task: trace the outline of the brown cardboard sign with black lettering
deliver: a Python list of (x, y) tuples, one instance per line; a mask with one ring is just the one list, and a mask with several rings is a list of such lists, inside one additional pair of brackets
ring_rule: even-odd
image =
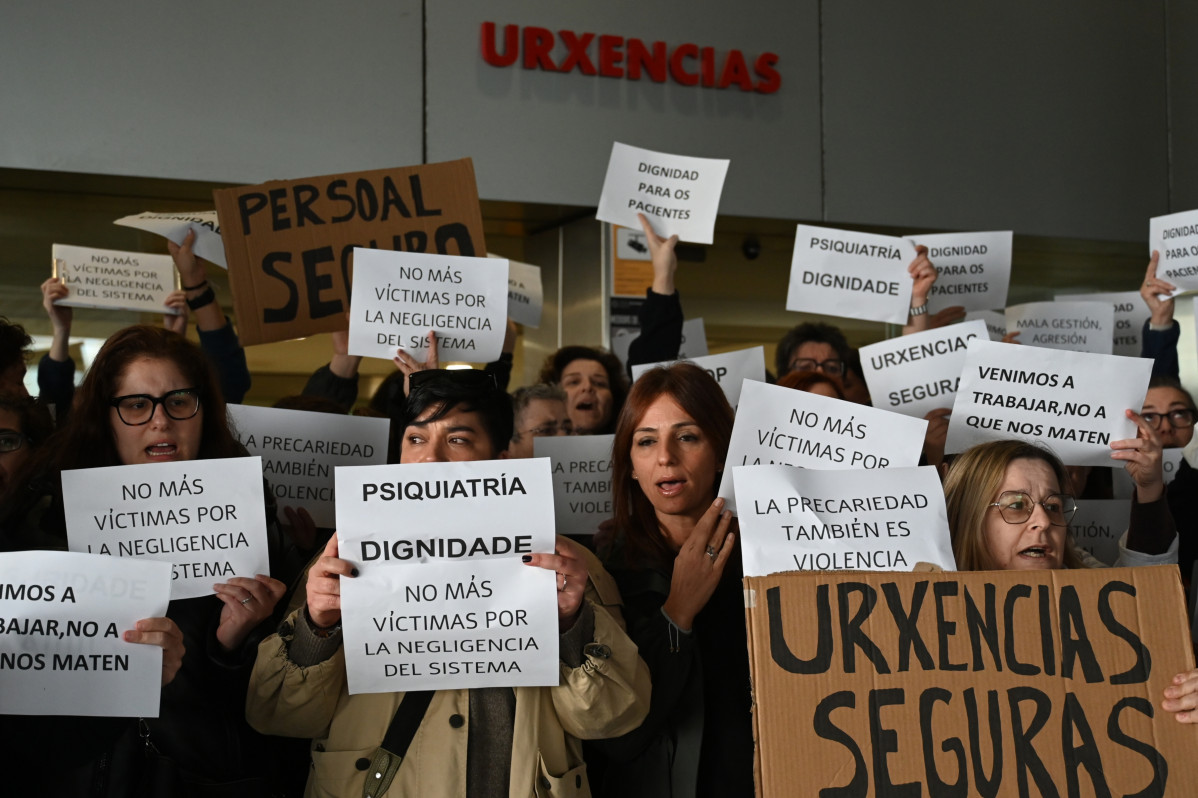
[(1198, 725), (1182, 724), (1161, 708), (1163, 691), (1175, 675), (1195, 667), (1183, 594), (1177, 566), (1042, 571), (877, 573), (855, 572), (786, 573), (745, 579), (756, 750), (757, 796), (1017, 796), (1021, 795), (1192, 796), (1198, 789)]
[(483, 257), (486, 251), (476, 183), (470, 158), (440, 163), (283, 181), (214, 191), (223, 238), (241, 341), (247, 345), (285, 340), (347, 328), (354, 247)]

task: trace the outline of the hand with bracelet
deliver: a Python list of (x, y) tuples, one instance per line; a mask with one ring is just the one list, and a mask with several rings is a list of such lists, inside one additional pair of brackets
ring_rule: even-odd
[(189, 231), (182, 245), (168, 241), (168, 249), (180, 277), (182, 290), (186, 298), (186, 306), (195, 312), (197, 327), (202, 330), (213, 330), (223, 328), (228, 322), (216, 299), (215, 294), (206, 277), (205, 263), (194, 254), (193, 247), (196, 236), (195, 231)]
[(904, 335), (929, 329), (928, 298), (938, 274), (928, 256), (928, 247), (921, 245), (916, 245), (917, 256), (908, 266), (908, 273), (913, 281), (909, 321), (903, 329)]

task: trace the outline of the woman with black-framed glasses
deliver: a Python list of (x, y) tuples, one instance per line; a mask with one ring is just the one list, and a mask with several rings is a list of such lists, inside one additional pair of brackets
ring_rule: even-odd
[[(175, 765), (178, 775), (171, 788), (181, 794), (274, 794), (279, 786), (271, 771), (280, 764), (276, 745), (250, 728), (244, 718), (245, 695), (258, 641), (272, 632), (277, 619), (273, 611), (287, 588), (283, 582), (263, 575), (246, 574), (224, 579), (211, 596), (170, 601), (166, 617), (142, 620), (124, 639), (163, 647), (163, 690), (158, 718), (114, 720), (84, 747), (60, 746), (47, 741), (54, 735), (30, 735), (38, 745), (28, 755), (36, 759), (43, 748), (55, 755), (55, 789), (41, 792), (48, 795), (92, 794), (84, 785), (104, 783), (103, 795), (134, 796), (144, 794), (137, 765), (145, 759), (138, 731), (149, 733), (148, 741)], [(217, 376), (205, 352), (179, 334), (157, 327), (139, 325), (120, 330), (106, 341), (76, 394), (72, 412), (63, 426), (30, 458), (22, 480), (0, 500), (0, 535), (6, 549), (67, 548), (60, 472), (97, 467), (248, 456), (229, 428)], [(272, 541), (272, 562), (277, 561), (277, 541)], [(32, 730), (40, 721), (21, 719)], [(293, 763), (302, 779), (302, 761)], [(246, 792), (226, 793), (234, 785)]]

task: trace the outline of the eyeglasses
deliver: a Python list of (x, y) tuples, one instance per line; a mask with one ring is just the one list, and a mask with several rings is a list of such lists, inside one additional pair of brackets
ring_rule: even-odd
[(18, 432), (12, 431), (0, 432), (0, 454), (10, 453), (18, 450), (22, 448), (28, 440), (26, 436)]
[(1155, 429), (1159, 429), (1162, 420), (1168, 418), (1170, 425), (1174, 428), (1186, 428), (1194, 426), (1195, 414), (1194, 410), (1180, 408), (1164, 413), (1152, 413), (1148, 412), (1140, 414), (1145, 422)]
[(1077, 508), (1074, 498), (1067, 494), (1051, 494), (1039, 502), (1035, 502), (1027, 493), (1020, 491), (1006, 491), (1001, 494), (996, 502), (990, 503), (988, 507), (998, 507), (1000, 514), (1005, 522), (1011, 524), (1024, 523), (1030, 519), (1037, 503), (1044, 509), (1052, 526), (1067, 526)]
[(493, 391), (499, 389), (494, 374), (486, 371), (469, 368), (471, 369), (428, 369), (412, 372), (408, 377), (410, 390), (438, 381), (446, 381), (459, 387), (483, 391)]
[(807, 358), (793, 360), (790, 364), (792, 371), (819, 371), (827, 375), (834, 376), (843, 376), (845, 369), (844, 361), (839, 359), (830, 359), (822, 361)]
[(573, 428), (572, 423), (568, 419), (560, 423), (548, 423), (528, 430), (524, 430), (520, 435), (528, 435), (533, 437), (552, 436), (556, 436), (560, 434), (567, 435), (573, 435)]
[(113, 398), (110, 402), (111, 406), (116, 408), (121, 421), (127, 425), (134, 426), (146, 424), (152, 419), (158, 405), (162, 405), (165, 412), (169, 418), (180, 421), (190, 419), (196, 415), (200, 407), (200, 397), (196, 388), (174, 390), (159, 397), (142, 394), (127, 395)]

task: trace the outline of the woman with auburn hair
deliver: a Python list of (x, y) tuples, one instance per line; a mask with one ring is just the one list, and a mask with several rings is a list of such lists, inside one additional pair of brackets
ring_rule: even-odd
[(844, 392), (836, 380), (816, 371), (790, 371), (778, 380), (777, 385), (801, 391), (813, 393), (830, 398), (845, 399)]
[(753, 744), (749, 677), (740, 565), (731, 515), (716, 496), (733, 424), (733, 412), (717, 382), (704, 370), (687, 362), (647, 371), (635, 382), (615, 427), (612, 474), (616, 532), (611, 546), (600, 554), (622, 592), (629, 633), (649, 667), (653, 682), (650, 712), (640, 730), (592, 745), (598, 795), (638, 796), (747, 795), (753, 791)]
[[(270, 742), (249, 728), (244, 716), (246, 689), (258, 640), (273, 631), (274, 608), (286, 590), (284, 583), (265, 575), (231, 577), (214, 586), (213, 596), (170, 601), (166, 617), (139, 622), (129, 641), (157, 643), (164, 648), (163, 685), (159, 717), (115, 723), (113, 736), (89, 743), (88, 755), (55, 759), (59, 771), (52, 780), (39, 773), (40, 795), (93, 794), (135, 797), (146, 793), (146, 750), (160, 752), (150, 764), (158, 778), (167, 762), (172, 770), (170, 789), (182, 794), (225, 795), (271, 794), (275, 780), (268, 775), (279, 759)], [(7, 492), (0, 510), (0, 528), (6, 549), (67, 548), (60, 472), (97, 467), (247, 456), (230, 430), (217, 378), (204, 352), (175, 332), (141, 325), (122, 329), (105, 342), (75, 397), (73, 410), (65, 425), (32, 455), (20, 484)], [(38, 744), (52, 752), (62, 751), (52, 740), (39, 738)]]

